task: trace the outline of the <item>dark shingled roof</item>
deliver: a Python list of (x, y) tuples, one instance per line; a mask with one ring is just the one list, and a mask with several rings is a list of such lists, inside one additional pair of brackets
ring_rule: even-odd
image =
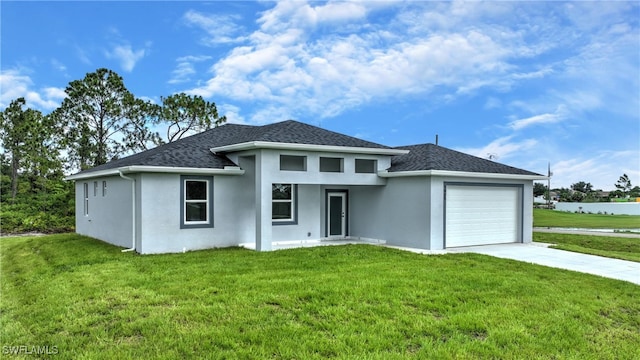
[(228, 124), (209, 131), (216, 131), (215, 135), (211, 135), (215, 140), (216, 145), (211, 147), (217, 147), (248, 142), (271, 142), (295, 144), (321, 145), (332, 146), (390, 149), (393, 149), (390, 147), (349, 136), (292, 120), (261, 126), (253, 126)]
[(223, 154), (213, 154), (210, 149), (216, 147), (256, 141), (302, 144), (352, 147), (392, 149), (386, 146), (330, 131), (292, 120), (261, 126), (227, 124), (149, 150), (123, 158), (83, 171), (84, 173), (130, 166), (184, 167), (221, 169), (227, 166), (237, 166)]
[(408, 154), (400, 155), (392, 158), (391, 167), (387, 170), (391, 172), (429, 170), (435, 170), (488, 173), (505, 174), (530, 175), (540, 176), (540, 174), (498, 163), (432, 144), (421, 144), (417, 145), (396, 147), (396, 149), (410, 150)]

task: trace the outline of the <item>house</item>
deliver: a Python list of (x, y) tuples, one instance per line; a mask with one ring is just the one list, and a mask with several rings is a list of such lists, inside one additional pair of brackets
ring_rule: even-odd
[(260, 251), (272, 250), (275, 244), (290, 241), (345, 239), (385, 242), (390, 245), (436, 250), (452, 247), (495, 243), (532, 242), (532, 180), (547, 179), (542, 175), (469, 155), (432, 144), (397, 147), (389, 147), (294, 121), (285, 121), (263, 126), (228, 124), (69, 176), (76, 188), (76, 232), (145, 254), (175, 252), (218, 247), (246, 245)]

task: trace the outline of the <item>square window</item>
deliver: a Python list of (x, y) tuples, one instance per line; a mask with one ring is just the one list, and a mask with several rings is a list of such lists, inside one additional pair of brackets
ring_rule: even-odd
[(280, 155), (280, 170), (291, 171), (306, 171), (306, 156), (282, 155)]
[(355, 172), (358, 173), (374, 173), (376, 172), (377, 162), (376, 160), (362, 159), (355, 159)]
[(343, 160), (344, 159), (340, 158), (320, 157), (320, 171), (323, 172), (343, 172)]

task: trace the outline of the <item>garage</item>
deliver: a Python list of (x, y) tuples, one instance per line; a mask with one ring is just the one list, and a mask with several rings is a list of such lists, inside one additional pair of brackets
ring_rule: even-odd
[(521, 242), (522, 204), (521, 200), (523, 190), (523, 186), (489, 185), (445, 184), (445, 247), (455, 247), (507, 243)]

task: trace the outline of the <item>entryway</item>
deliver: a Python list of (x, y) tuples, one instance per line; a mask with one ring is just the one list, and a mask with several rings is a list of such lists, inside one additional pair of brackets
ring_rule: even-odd
[(347, 236), (347, 191), (327, 191), (326, 204), (326, 236), (332, 238), (343, 238)]

